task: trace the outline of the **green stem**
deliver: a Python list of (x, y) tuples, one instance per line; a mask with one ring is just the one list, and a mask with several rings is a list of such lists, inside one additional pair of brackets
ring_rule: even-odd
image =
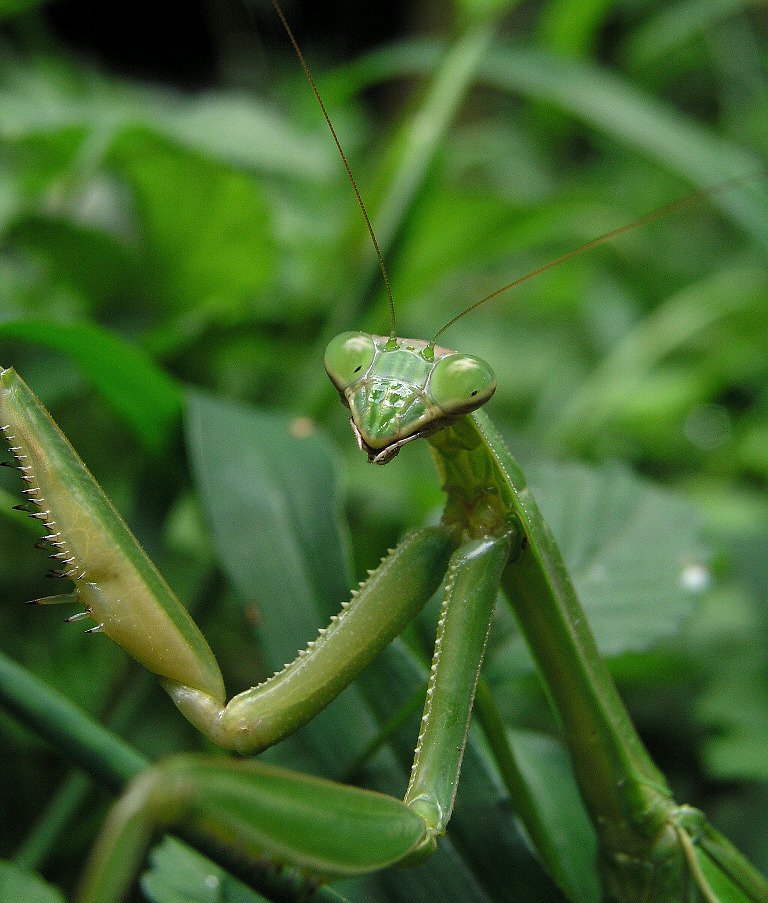
[[(43, 813), (37, 820), (30, 833), (15, 855), (14, 860), (17, 864), (33, 870), (39, 870), (51, 854), (61, 835), (83, 805), (92, 788), (92, 781), (80, 771), (74, 771), (67, 775)], [(123, 690), (107, 720), (107, 729), (122, 736), (130, 724), (136, 724), (142, 709), (155, 686), (152, 676), (147, 672), (132, 675), (129, 683), (119, 682)]]

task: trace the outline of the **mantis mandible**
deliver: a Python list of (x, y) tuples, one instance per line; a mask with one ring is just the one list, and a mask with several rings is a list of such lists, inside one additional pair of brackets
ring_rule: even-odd
[[(29, 389), (12, 369), (0, 371), (0, 426), (22, 478), (26, 500), (45, 529), (43, 540), (75, 590), (40, 602), (75, 601), (101, 631), (157, 676), (180, 711), (214, 744), (243, 755), (255, 754), (291, 734), (328, 704), (409, 623), (432, 594), (444, 583), (437, 639), (411, 777), (403, 801), (258, 764), (178, 755), (138, 775), (116, 806), (92, 857), (79, 900), (115, 901), (127, 892), (150, 838), (159, 830), (183, 822), (200, 834), (229, 842), (246, 859), (288, 862), (318, 880), (363, 873), (404, 861), (416, 862), (433, 851), (451, 816), (477, 684), (498, 590), (502, 588), (538, 664), (564, 728), (577, 779), (600, 842), (600, 867), (606, 900), (657, 903), (719, 899), (701, 863), (705, 859), (753, 901), (768, 901), (768, 886), (696, 809), (677, 804), (636, 734), (598, 652), (562, 558), (517, 465), (482, 409), (495, 390), (494, 372), (482, 360), (435, 344), (456, 316), (430, 341), (398, 338), (393, 317), (388, 337), (348, 331), (330, 342), (324, 359), (328, 374), (350, 412), (357, 444), (373, 463), (386, 464), (410, 441), (427, 439), (447, 498), (441, 525), (411, 533), (389, 555), (313, 642), (277, 675), (226, 702), (222, 677), (207, 643), (71, 447)], [(600, 237), (487, 296), (457, 316), (463, 316), (537, 272), (694, 201), (694, 195)]]

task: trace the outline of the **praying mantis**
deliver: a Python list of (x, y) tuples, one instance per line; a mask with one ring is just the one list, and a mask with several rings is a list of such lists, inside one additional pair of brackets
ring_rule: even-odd
[[(417, 437), (428, 441), (447, 500), (441, 523), (407, 536), (304, 651), (273, 678), (225, 703), (222, 678), (208, 645), (43, 408), (12, 369), (1, 371), (0, 424), (21, 476), (30, 513), (47, 530), (43, 540), (75, 589), (65, 600), (78, 602), (95, 626), (157, 676), (181, 712), (213, 743), (246, 756), (287, 737), (326, 706), (413, 618), (432, 593), (444, 582), (438, 635), (412, 773), (404, 801), (281, 770), (255, 762), (178, 756), (138, 773), (115, 808), (93, 855), (80, 895), (82, 901), (118, 900), (130, 885), (147, 844), (156, 831), (182, 824), (193, 839), (228, 845), (243, 859), (287, 862), (317, 881), (420, 860), (434, 849), (450, 818), (482, 660), (499, 587), (503, 590), (544, 677), (551, 700), (563, 724), (577, 779), (600, 842), (599, 863), (606, 901), (719, 900), (714, 871), (747, 899), (768, 900), (766, 884), (697, 810), (676, 803), (636, 735), (596, 647), (558, 549), (526, 485), (525, 477), (480, 407), (494, 394), (494, 374), (484, 362), (423, 340), (398, 339), (393, 328), (389, 337), (345, 332), (327, 346), (325, 368), (350, 411), (357, 443), (370, 460), (384, 465)], [(490, 740), (500, 761), (511, 754), (505, 737), (492, 735), (492, 702), (480, 694)]]

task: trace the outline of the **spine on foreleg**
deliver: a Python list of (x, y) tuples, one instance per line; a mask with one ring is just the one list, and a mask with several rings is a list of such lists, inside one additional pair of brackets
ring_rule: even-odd
[(85, 606), (85, 613), (96, 626), (152, 672), (175, 684), (187, 686), (222, 704), (224, 700), (223, 681), (214, 657), (206, 641), (91, 474), (35, 395), (12, 369), (0, 370), (0, 426), (25, 484), (23, 491), (32, 518), (39, 520), (46, 531), (44, 538), (53, 551), (52, 560), (60, 567), (52, 575), (71, 579), (75, 585), (74, 598)]
[(221, 728), (228, 747), (246, 753), (258, 751), (296, 730), (336, 697), (385, 646), (404, 629), (439, 586), (454, 544), (453, 532), (444, 527), (424, 528), (410, 534), (384, 558), (378, 567), (343, 606), (341, 612), (281, 671), (261, 684), (234, 697), (223, 712)]

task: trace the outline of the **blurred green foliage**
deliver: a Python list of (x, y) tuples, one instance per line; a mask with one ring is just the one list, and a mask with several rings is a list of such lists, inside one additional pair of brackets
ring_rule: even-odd
[[(763, 4), (741, 0), (554, 0), (538, 3), (413, 4), (408, 35), (351, 60), (300, 34), (386, 252), (402, 334), (428, 338), (464, 306), (548, 259), (686, 193), (743, 174), (754, 179), (557, 268), (456, 324), (444, 341), (492, 362), (500, 384), (489, 410), (524, 461), (579, 459), (595, 464), (617, 461), (694, 501), (704, 514), (712, 554), (711, 587), (684, 628), (645, 651), (616, 655), (611, 665), (651, 750), (681, 798), (703, 808), (763, 870), (768, 869), (768, 572), (768, 268), (768, 187), (763, 169), (768, 143), (766, 12)], [(261, 675), (258, 610), (221, 575), (181, 439), (182, 385), (301, 418), (331, 436), (343, 481), (356, 571), (361, 574), (408, 528), (431, 516), (441, 501), (425, 448), (409, 447), (392, 465), (375, 471), (362, 460), (322, 368), (323, 343), (344, 327), (386, 331), (386, 308), (364, 226), (327, 131), (285, 40), (244, 55), (243, 34), (226, 31), (226, 6), (211, 0), (220, 74), (216, 85), (192, 91), (114, 75), (106, 65), (64, 49), (48, 26), (43, 3), (15, 0), (0, 5), (0, 362), (18, 369), (41, 397), (179, 593), (195, 610), (234, 691)], [(18, 486), (9, 473), (0, 486), (0, 633), (4, 650), (151, 754), (200, 744), (155, 687), (110, 646), (19, 602), (50, 592), (28, 522), (12, 514)], [(106, 801), (9, 717), (0, 714), (5, 773), (0, 795), (0, 854), (68, 886), (98, 825)], [(503, 899), (507, 888), (488, 886), (477, 863), (463, 859), (465, 884), (427, 884), (406, 872), (366, 887), (365, 900)], [(515, 729), (553, 729), (538, 689), (525, 669), (505, 670), (504, 645), (488, 674), (504, 690)], [(261, 524), (239, 523), (255, 544), (270, 546)], [(457, 812), (479, 804), (469, 786)], [(489, 836), (487, 857), (505, 855)]]

